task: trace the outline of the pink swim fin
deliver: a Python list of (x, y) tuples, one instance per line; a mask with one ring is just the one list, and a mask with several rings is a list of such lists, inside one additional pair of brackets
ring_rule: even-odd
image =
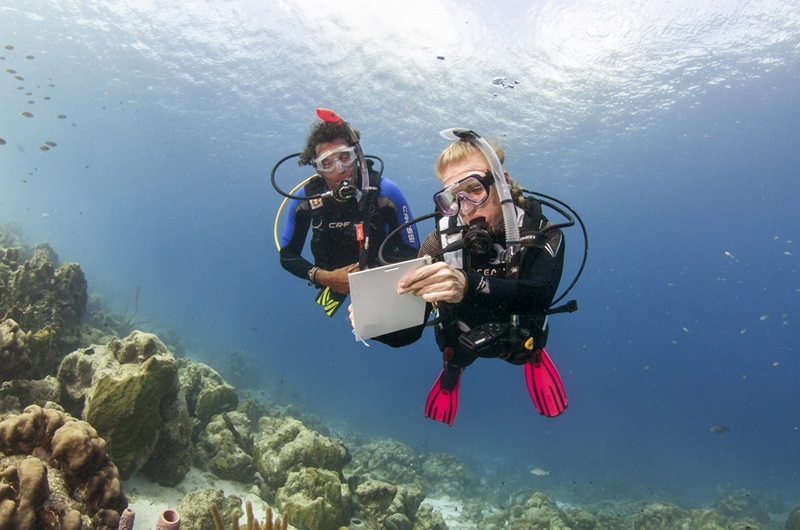
[(527, 385), (535, 407), (539, 414), (548, 417), (555, 417), (564, 412), (568, 405), (567, 399), (559, 373), (545, 350), (541, 348), (534, 355), (524, 366)]

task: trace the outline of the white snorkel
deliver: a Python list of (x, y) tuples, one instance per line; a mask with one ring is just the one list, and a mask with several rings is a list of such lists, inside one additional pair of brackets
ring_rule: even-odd
[(478, 134), (472, 130), (461, 128), (452, 128), (441, 131), (440, 135), (449, 140), (456, 141), (461, 140), (469, 142), (476, 146), (483, 154), (489, 162), (500, 201), (503, 217), (506, 240), (506, 251), (502, 260), (506, 263), (511, 263), (513, 256), (520, 247), (519, 227), (517, 223), (517, 218), (509, 184), (506, 179), (502, 165), (496, 153), (490, 144)]

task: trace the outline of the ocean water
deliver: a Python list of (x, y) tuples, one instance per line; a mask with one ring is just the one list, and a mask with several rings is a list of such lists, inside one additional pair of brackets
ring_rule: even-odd
[[(146, 330), (176, 332), (191, 357), (216, 367), (236, 384), (303, 407), (340, 432), (393, 437), (418, 450), (456, 453), (497, 490), (530, 487), (566, 501), (642, 498), (669, 500), (687, 507), (712, 502), (721, 491), (745, 489), (795, 504), (800, 498), (800, 247), (800, 1), (506, 1), (502, 2), (410, 0), (399, 5), (363, 1), (132, 1), (0, 0), (0, 185), (0, 220), (20, 223), (28, 243), (48, 241), (63, 260), (82, 264), (91, 290), (117, 311), (131, 310), (139, 290), (137, 314)], [(571, 405), (559, 419), (540, 418), (529, 400), (521, 369), (496, 360), (478, 360), (463, 376), (458, 417), (452, 428), (423, 418), (423, 402), (442, 365), (431, 333), (405, 349), (355, 343), (344, 311), (328, 319), (313, 302), (313, 290), (281, 269), (272, 230), (282, 198), (269, 185), (269, 171), (281, 157), (301, 150), (317, 107), (330, 107), (361, 130), (365, 152), (383, 157), (387, 175), (405, 190), (415, 216), (430, 212), (436, 187), (431, 164), (447, 143), (437, 132), (448, 127), (468, 127), (506, 147), (508, 172), (527, 187), (563, 199), (581, 214), (590, 234), (587, 268), (571, 295), (581, 304), (577, 313), (552, 317), (549, 350), (563, 378)], [(577, 228), (568, 230), (565, 287), (580, 265), (583, 241)], [(280, 184), (289, 190), (309, 173), (288, 162), (278, 172)], [(234, 373), (232, 359), (242, 356), (246, 371)], [(528, 473), (532, 466), (551, 471), (545, 478)], [(417, 225), (422, 236), (433, 228), (429, 221)], [(731, 430), (720, 435), (710, 431), (717, 423)]]

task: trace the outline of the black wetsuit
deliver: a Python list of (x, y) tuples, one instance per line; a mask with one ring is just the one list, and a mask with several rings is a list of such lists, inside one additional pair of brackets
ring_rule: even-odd
[[(530, 328), (535, 340), (535, 350), (545, 346), (548, 331), (545, 314), (556, 293), (563, 269), (564, 253), (563, 235), (559, 229), (548, 232), (542, 248), (531, 247), (522, 250), (518, 279), (506, 279), (505, 264), (498, 260), (495, 252), (481, 255), (464, 250), (462, 270), (466, 273), (467, 283), (464, 299), (459, 304), (439, 303), (440, 322), (434, 325), (437, 343), (443, 352), (448, 348), (452, 348), (451, 364), (462, 368), (468, 366), (478, 357), (496, 357), (501, 355), (500, 351), (487, 351), (477, 355), (459, 343), (459, 336), (466, 331), (490, 322), (505, 323), (510, 322), (512, 315), (520, 315), (521, 325)], [(537, 201), (528, 198), (528, 205), (523, 216), (521, 234), (527, 229), (542, 230), (549, 222), (541, 214), (541, 207)], [(423, 331), (424, 325), (375, 338), (380, 341), (395, 347), (407, 345), (419, 339)], [(434, 255), (443, 248), (441, 234), (438, 226), (422, 244), (419, 255)], [(523, 364), (533, 352), (521, 350), (513, 356), (505, 359), (514, 364)], [(495, 243), (504, 249), (504, 239)], [(436, 260), (452, 261), (446, 255)], [(432, 305), (428, 303), (426, 317), (432, 310)]]
[[(330, 196), (320, 200), (303, 200), (293, 199), (289, 206), (289, 219), (281, 235), (280, 260), (282, 267), (299, 278), (308, 279), (309, 270), (316, 266), (329, 271), (360, 262), (360, 245), (357, 237), (356, 226), (365, 216), (355, 199), (341, 202)], [(389, 232), (412, 218), (406, 199), (395, 183), (382, 177), (379, 182), (379, 188), (369, 200), (368, 207), (370, 223), (368, 251), (365, 266), (372, 267), (380, 265), (377, 255), (379, 247)], [(388, 242), (384, 252), (385, 258), (391, 261), (399, 261), (416, 257), (419, 245), (416, 229), (413, 225)], [(324, 181), (321, 177), (315, 177), (302, 191), (301, 196), (310, 196), (325, 192)], [(302, 256), (309, 228), (312, 232), (310, 245), (314, 260), (313, 264)], [(372, 182), (378, 181), (373, 174)]]

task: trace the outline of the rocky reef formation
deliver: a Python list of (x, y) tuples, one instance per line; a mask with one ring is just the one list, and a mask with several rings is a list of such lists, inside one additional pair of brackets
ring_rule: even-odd
[[(62, 389), (62, 403), (69, 412), (86, 420), (112, 441), (109, 445), (109, 450), (124, 480), (143, 468), (156, 481), (162, 484), (173, 485), (180, 481), (188, 470), (190, 463), (188, 455), (192, 430), (192, 421), (179, 383), (178, 362), (162, 342), (153, 334), (135, 331), (123, 340), (113, 339), (106, 345), (79, 349), (65, 357), (59, 368), (57, 377)], [(147, 466), (155, 456), (157, 461)]]
[(251, 429), (251, 422), (243, 412), (232, 412), (215, 415), (198, 436), (195, 443), (194, 460), (197, 467), (207, 469), (220, 478), (246, 483), (251, 482), (256, 472), (253, 455), (254, 436)]
[(5, 243), (0, 248), (0, 382), (17, 378), (28, 379), (38, 379), (53, 373), (64, 356), (79, 346), (81, 335), (81, 321), (86, 311), (87, 299), (87, 283), (83, 271), (77, 263), (59, 264), (58, 257), (51, 247), (45, 243), (29, 248), (22, 244), (16, 234), (6, 228), (0, 238)]
[(278, 418), (262, 417), (259, 422), (259, 435), (254, 447), (254, 459), (256, 467), (270, 489), (275, 491), (276, 504), (289, 513), (292, 523), (299, 528), (338, 528), (350, 520), (351, 506), (350, 492), (341, 471), (351, 457), (342, 442), (307, 429), (300, 421), (293, 418)]
[[(130, 328), (136, 311), (120, 318), (104, 316), (97, 306), (87, 318), (86, 280), (77, 264), (58, 265), (57, 255), (45, 244), (28, 248), (0, 225), (0, 530), (23, 528), (61, 529), (116, 528), (127, 503), (120, 481), (141, 472), (163, 486), (179, 485), (192, 465), (223, 479), (241, 482), (300, 530), (446, 530), (447, 526), (431, 498), (459, 499), (459, 524), (484, 530), (543, 528), (554, 529), (647, 529), (750, 530), (775, 528), (773, 514), (781, 511), (766, 499), (742, 490), (721, 493), (712, 508), (685, 510), (667, 502), (651, 502), (627, 511), (618, 508), (594, 511), (557, 504), (542, 493), (528, 490), (505, 496), (502, 506), (492, 502), (495, 496), (481, 484), (479, 477), (456, 457), (441, 453), (416, 453), (411, 447), (392, 439), (342, 441), (319, 420), (290, 405), (279, 407), (260, 397), (244, 399), (213, 367), (174, 355), (176, 351), (155, 334)], [(183, 530), (215, 528), (210, 506), (215, 505), (226, 522), (244, 512), (241, 499), (217, 489), (189, 491), (178, 507)], [(797, 506), (786, 523), (786, 530), (800, 529), (800, 510)]]

